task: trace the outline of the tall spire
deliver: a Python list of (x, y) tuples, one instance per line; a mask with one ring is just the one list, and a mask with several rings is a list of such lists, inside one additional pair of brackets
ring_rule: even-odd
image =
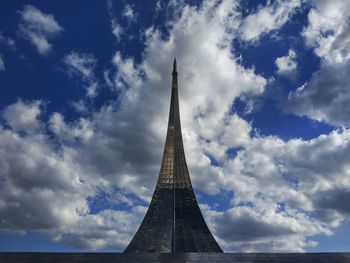
[(162, 161), (159, 175), (156, 187), (148, 210), (139, 228), (134, 237), (124, 252), (127, 253), (152, 252), (163, 253), (188, 252), (222, 252), (207, 226), (202, 215), (194, 194), (191, 183), (188, 170), (183, 145), (180, 118), (178, 94), (178, 88), (176, 62), (176, 58), (174, 58), (172, 77), (172, 84), (168, 126)]
[(173, 70), (172, 75), (177, 74), (177, 68), (176, 61), (176, 57), (174, 57), (173, 66)]

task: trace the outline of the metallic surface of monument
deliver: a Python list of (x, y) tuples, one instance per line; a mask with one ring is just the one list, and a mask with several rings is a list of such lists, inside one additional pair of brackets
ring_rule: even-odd
[(167, 133), (162, 162), (158, 180), (149, 208), (141, 225), (137, 232), (125, 251), (127, 253), (155, 252), (160, 253), (191, 252), (223, 252), (212, 235), (205, 222), (198, 205), (192, 187), (186, 162), (182, 138), (179, 108), (176, 62), (174, 58), (172, 77), (172, 85), (170, 109)]

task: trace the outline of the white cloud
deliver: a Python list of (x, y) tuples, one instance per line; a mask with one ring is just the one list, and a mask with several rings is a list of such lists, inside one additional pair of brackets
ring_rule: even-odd
[(84, 249), (88, 248), (95, 250), (105, 248), (119, 249), (120, 250), (126, 247), (130, 241), (130, 239), (135, 233), (135, 227), (140, 225), (143, 217), (146, 211), (146, 207), (135, 206), (129, 211), (125, 211), (105, 210), (95, 215), (92, 214), (81, 217), (63, 233), (60, 231), (54, 236), (54, 240), (71, 246)]
[(87, 113), (88, 111), (87, 106), (84, 100), (78, 100), (80, 101), (75, 101), (71, 102), (71, 105), (77, 112), (82, 113)]
[[(122, 95), (117, 102), (106, 105), (98, 112), (94, 113), (91, 120), (83, 118), (73, 123), (66, 122), (62, 114), (54, 113), (49, 120), (49, 129), (57, 138), (62, 152), (56, 153), (48, 138), (41, 132), (20, 139), (20, 145), (25, 142), (31, 143), (38, 135), (37, 148), (39, 157), (29, 162), (36, 170), (24, 169), (16, 173), (21, 177), (43, 176), (54, 168), (41, 168), (47, 161), (41, 156), (53, 157), (55, 163), (62, 165), (62, 170), (57, 168), (57, 181), (61, 178), (75, 178), (71, 183), (74, 189), (74, 197), (62, 192), (56, 193), (70, 200), (70, 204), (59, 198), (51, 206), (52, 211), (56, 211), (58, 203), (65, 214), (66, 222), (57, 218), (53, 225), (46, 226), (48, 233), (55, 236), (55, 240), (92, 248), (110, 246), (101, 239), (115, 240), (116, 232), (109, 230), (121, 231), (114, 225), (99, 233), (101, 238), (93, 242), (96, 232), (92, 232), (90, 242), (84, 242), (83, 228), (89, 224), (83, 220), (100, 220), (104, 223), (103, 212), (96, 217), (88, 215), (89, 211), (86, 201), (87, 197), (96, 195), (94, 188), (107, 189), (113, 185), (146, 200), (150, 200), (157, 177), (165, 134), (170, 96), (170, 77), (172, 58), (176, 53), (179, 60), (180, 91), (185, 143), (190, 151), (194, 150), (198, 153), (189, 160), (196, 186), (210, 192), (219, 192), (218, 179), (208, 184), (208, 176), (217, 174), (217, 170), (211, 165), (203, 150), (207, 149), (218, 158), (225, 153), (225, 142), (233, 146), (246, 144), (249, 137), (250, 125), (235, 114), (230, 114), (231, 105), (234, 99), (241, 94), (259, 94), (264, 90), (265, 80), (249, 69), (244, 68), (236, 63), (230, 52), (228, 27), (235, 25), (233, 16), (235, 1), (216, 5), (208, 4), (198, 11), (188, 6), (171, 33), (171, 40), (162, 40), (158, 31), (148, 31), (148, 40), (144, 59), (141, 64), (136, 64), (132, 58), (124, 58), (117, 52), (112, 61), (116, 68), (115, 81), (122, 84), (119, 88)], [(65, 57), (73, 73), (88, 79), (94, 74), (91, 66), (77, 54)], [(41, 218), (35, 218), (36, 209), (29, 205), (27, 214), (40, 223), (28, 222), (27, 229), (39, 229)], [(233, 126), (241, 127), (246, 133), (231, 139), (228, 133)], [(138, 225), (131, 222), (129, 234), (125, 236), (124, 245), (132, 236)], [(10, 188), (23, 191), (21, 180), (17, 179), (19, 183)], [(43, 210), (50, 219), (53, 212), (44, 206)], [(41, 189), (41, 185), (33, 177), (32, 186)], [(217, 134), (214, 128), (218, 123), (223, 132)], [(11, 225), (11, 229), (22, 228), (16, 221)], [(13, 202), (22, 202), (20, 197), (13, 197)], [(24, 157), (37, 156), (30, 153), (24, 152)], [(80, 233), (77, 225), (80, 221), (82, 226)], [(8, 174), (15, 173), (11, 167)], [(203, 169), (208, 174), (202, 177)], [(8, 211), (4, 203), (4, 214)], [(203, 138), (196, 135), (197, 130)], [(9, 146), (20, 147), (13, 143)], [(202, 118), (208, 118), (207, 124)], [(193, 43), (192, 36), (197, 36)], [(38, 118), (37, 113), (32, 121)], [(208, 134), (206, 129), (213, 131)], [(203, 44), (198, 46), (194, 42)], [(120, 224), (116, 218), (115, 223)], [(209, 72), (213, 78), (209, 78)]]
[(330, 63), (338, 63), (346, 61), (350, 58), (350, 26), (348, 22), (350, 18), (350, 8), (347, 0), (336, 0), (334, 1), (324, 0), (315, 1), (313, 6), (308, 15), (309, 25), (304, 29), (303, 34), (307, 44), (315, 49), (315, 53), (324, 60)]
[(208, 216), (214, 225), (216, 232), (222, 243), (229, 250), (252, 251), (302, 251), (307, 247), (317, 245), (312, 240), (312, 236), (318, 234), (332, 235), (332, 227), (337, 227), (344, 220), (349, 220), (350, 212), (350, 207), (345, 200), (349, 196), (350, 182), (349, 164), (350, 150), (350, 130), (335, 131), (327, 135), (322, 135), (314, 139), (307, 141), (296, 139), (285, 142), (275, 137), (254, 138), (246, 147), (238, 152), (236, 157), (224, 163), (223, 172), (226, 180), (223, 188), (234, 191), (232, 202), (234, 207), (225, 212), (208, 211)]
[(277, 68), (277, 73), (280, 75), (289, 76), (293, 76), (296, 72), (297, 66), (297, 62), (295, 61), (296, 55), (295, 51), (291, 49), (290, 49), (288, 53), (288, 55), (276, 58), (275, 63), (275, 64)]
[(158, 13), (160, 12), (162, 8), (161, 2), (162, 1), (158, 0), (155, 5), (155, 12)]
[(350, 61), (331, 65), (323, 65), (320, 70), (315, 73), (309, 81), (295, 91), (290, 93), (288, 99), (288, 103), (285, 107), (285, 109), (296, 114), (304, 116), (320, 121), (325, 121), (333, 125), (340, 126), (350, 126), (350, 111), (348, 106), (350, 102), (349, 84), (350, 78)]
[(270, 31), (278, 29), (282, 26), (289, 20), (290, 16), (296, 12), (300, 8), (302, 4), (302, 0), (295, 0), (289, 1), (281, 0), (279, 1), (268, 1), (266, 6), (260, 6), (256, 12), (245, 17), (242, 21), (239, 31), (241, 39), (248, 41), (254, 41), (258, 40), (261, 36), (270, 32)]
[(31, 103), (27, 103), (22, 101), (23, 100), (18, 100), (17, 102), (5, 108), (2, 113), (2, 116), (6, 122), (13, 130), (17, 131), (32, 132), (38, 129), (40, 125), (38, 118), (41, 111), (40, 109), (41, 103), (40, 101), (35, 101)]
[(3, 71), (5, 71), (5, 65), (2, 54), (0, 52), (0, 72)]
[(56, 153), (47, 137), (38, 130), (21, 136), (18, 132), (38, 127), (38, 115), (40, 114), (39, 101), (26, 104), (20, 101), (5, 108), (3, 115), (14, 130), (0, 128), (0, 140), (1, 146), (0, 161), (3, 168), (1, 172), (2, 184), (0, 211), (2, 229), (18, 229), (22, 230), (37, 229), (51, 229), (77, 219), (80, 213), (86, 213), (89, 209), (82, 193), (92, 193), (92, 188), (80, 182), (77, 166), (64, 157)]
[[(38, 121), (40, 112), (34, 113), (24, 121), (15, 121), (19, 114), (4, 118), (13, 129), (2, 128), (0, 132), (1, 140), (0, 162), (4, 168), (0, 176), (5, 179), (7, 191), (0, 191), (1, 229), (29, 229), (46, 232), (59, 242), (84, 248), (98, 249), (108, 247), (124, 248), (132, 237), (145, 213), (145, 207), (134, 207), (129, 211), (101, 211), (94, 215), (90, 213), (88, 198), (96, 197), (98, 190), (107, 191), (114, 187), (122, 189), (121, 196), (116, 196), (117, 202), (128, 202), (123, 193), (132, 194), (141, 199), (149, 201), (157, 179), (165, 136), (170, 99), (171, 71), (172, 58), (176, 55), (178, 62), (180, 106), (185, 150), (194, 187), (210, 194), (220, 194), (221, 190), (235, 192), (227, 211), (216, 211), (204, 205), (204, 214), (211, 229), (226, 250), (252, 251), (300, 251), (317, 244), (309, 237), (318, 234), (330, 235), (332, 229), (348, 218), (350, 209), (346, 202), (350, 186), (349, 178), (350, 134), (348, 130), (338, 131), (307, 141), (295, 139), (286, 142), (273, 136), (251, 138), (251, 125), (231, 110), (235, 98), (260, 95), (264, 90), (267, 81), (250, 69), (244, 68), (231, 51), (232, 33), (240, 28), (240, 16), (236, 0), (208, 1), (198, 8), (180, 4), (179, 15), (172, 23), (167, 39), (162, 38), (160, 32), (151, 28), (145, 32), (146, 41), (142, 59), (138, 65), (132, 57), (125, 57), (117, 51), (112, 58), (114, 69), (106, 69), (105, 79), (118, 93), (118, 101), (107, 102), (101, 109), (91, 113), (91, 117), (68, 122), (61, 113), (52, 113), (48, 125), (51, 136), (56, 136), (53, 143), (41, 128), (37, 133), (23, 134), (15, 132), (28, 127), (41, 127), (46, 125)], [(86, 80), (94, 77), (93, 57), (72, 52), (64, 58), (72, 73)], [(229, 157), (226, 151), (231, 148), (240, 149), (235, 157)], [(221, 167), (212, 166), (208, 154), (220, 162)], [(27, 109), (35, 108), (32, 104), (24, 103)], [(11, 111), (16, 106), (10, 105), (4, 112)]]
[(142, 83), (141, 73), (142, 69), (135, 64), (132, 58), (128, 58), (124, 59), (121, 56), (120, 52), (116, 52), (112, 60), (112, 62), (115, 66), (117, 70), (114, 80), (115, 87), (121, 93), (123, 89), (128, 90), (127, 95), (128, 93), (129, 97), (133, 96), (140, 92), (139, 90)]
[[(311, 202), (318, 192), (338, 188), (348, 188), (350, 181), (348, 166), (348, 162), (350, 146), (349, 142), (350, 130), (335, 131), (327, 135), (322, 135), (310, 141), (304, 141), (299, 139), (295, 139), (285, 142), (275, 137), (257, 138), (253, 139), (248, 147), (238, 153), (237, 157), (226, 164), (225, 170), (235, 174), (235, 180), (232, 179), (228, 184), (232, 183), (235, 193), (242, 198), (237, 198), (236, 202), (254, 200), (255, 196), (259, 189), (268, 193), (272, 199), (287, 203), (293, 203), (293, 208), (300, 206), (307, 210), (311, 210), (315, 208)], [(288, 201), (290, 197), (293, 202)], [(279, 189), (273, 191), (272, 188)]]
[(120, 38), (123, 33), (123, 28), (118, 24), (117, 20), (111, 20), (112, 34), (117, 38), (115, 39), (120, 40)]
[[(350, 147), (350, 132), (346, 130), (321, 136), (313, 140), (307, 141), (296, 139), (285, 142), (275, 137), (255, 138), (246, 143), (233, 160), (225, 161), (219, 186), (210, 173), (201, 173), (207, 185), (214, 181), (214, 186), (234, 191), (233, 207), (226, 211), (219, 212), (207, 207), (204, 212), (208, 223), (223, 247), (229, 251), (302, 251), (307, 247), (317, 245), (307, 237), (317, 234), (331, 234), (331, 228), (338, 225), (350, 215), (350, 208), (345, 201), (349, 195), (350, 183), (349, 165)], [(114, 170), (115, 184), (128, 188), (142, 196), (138, 187), (145, 184), (148, 179), (120, 174), (120, 168), (127, 172), (126, 167), (114, 168), (105, 165), (119, 165), (132, 158), (142, 161), (135, 150), (131, 148), (130, 157), (125, 156), (127, 148), (120, 150), (121, 141), (116, 132), (122, 127), (132, 133), (130, 139), (146, 139), (122, 123), (116, 125), (109, 122), (117, 119), (110, 112), (104, 111), (103, 127), (104, 131), (103, 137), (98, 137), (94, 134), (89, 140), (83, 140), (85, 148), (64, 146), (62, 154), (57, 154), (47, 137), (39, 132), (20, 137), (15, 131), (1, 129), (0, 136), (1, 148), (6, 150), (0, 153), (0, 160), (3, 164), (2, 177), (9, 178), (1, 195), (0, 210), (2, 217), (2, 229), (40, 230), (49, 234), (57, 241), (77, 247), (95, 249), (110, 247), (124, 248), (136, 230), (145, 211), (144, 207), (134, 208), (130, 211), (113, 211), (105, 210), (91, 216), (85, 199), (89, 196), (95, 196), (95, 187), (106, 187), (105, 176), (109, 169)], [(64, 122), (62, 115), (56, 113), (51, 117), (50, 128), (61, 138), (66, 138), (72, 134), (82, 138), (85, 133), (83, 128), (75, 127)], [(89, 149), (94, 149), (94, 158), (83, 161)], [(242, 203), (252, 202), (252, 206), (241, 206)], [(27, 200), (35, 201), (35, 206), (30, 205)], [(284, 208), (278, 211), (279, 203), (283, 204)], [(26, 220), (20, 220), (23, 214), (26, 214)], [(157, 141), (153, 149), (160, 148)], [(144, 165), (153, 159), (147, 158)], [(147, 171), (145, 166), (138, 171)], [(91, 159), (95, 159), (95, 163), (89, 164)], [(199, 185), (199, 189), (205, 190), (204, 186)], [(141, 147), (147, 144), (139, 141)], [(125, 136), (123, 130), (118, 133)], [(23, 149), (19, 155), (18, 148)], [(122, 201), (126, 198), (116, 197)], [(36, 207), (42, 208), (37, 212)], [(160, 168), (157, 163), (155, 169)], [(56, 211), (60, 211), (59, 217)], [(36, 191), (30, 189), (41, 189)]]
[(19, 26), (19, 30), (23, 37), (27, 39), (36, 47), (38, 52), (43, 55), (48, 55), (52, 48), (52, 46), (48, 40), (60, 34), (63, 30), (61, 26), (57, 22), (52, 14), (48, 14), (44, 13), (35, 7), (31, 5), (25, 5), (22, 11), (19, 12), (21, 19)]
[(94, 73), (93, 74), (94, 69), (96, 66), (97, 61), (92, 54), (81, 54), (74, 52), (72, 52), (64, 56), (64, 62), (68, 65), (66, 66), (70, 66), (69, 70), (73, 75), (75, 73), (80, 75), (84, 78), (88, 79), (92, 78)]
[(316, 120), (325, 121), (333, 125), (346, 126), (350, 125), (348, 106), (350, 102), (349, 83), (350, 41), (350, 24), (349, 26), (350, 12), (348, 2), (343, 0), (331, 1), (321, 0), (323, 1), (315, 1), (313, 7), (310, 11), (308, 17), (308, 26), (303, 30), (303, 35), (307, 44), (314, 49), (315, 54), (321, 58), (321, 66), (319, 71), (315, 72), (310, 80), (289, 95), (289, 103), (285, 105), (287, 110), (299, 115), (303, 115)]
[(82, 80), (86, 90), (86, 94), (89, 98), (93, 98), (97, 96), (98, 83), (95, 76), (94, 71), (97, 65), (97, 61), (93, 54), (79, 53), (73, 51), (64, 56), (63, 60), (67, 68), (67, 73), (71, 76), (77, 76)]
[(127, 18), (128, 20), (132, 20), (134, 17), (135, 16), (134, 11), (131, 5), (127, 4), (124, 9), (123, 12), (123, 16)]
[[(246, 144), (249, 140), (250, 125), (231, 111), (233, 100), (242, 94), (248, 96), (262, 93), (266, 82), (262, 77), (236, 63), (235, 57), (231, 53), (231, 44), (232, 37), (229, 32), (238, 25), (235, 1), (224, 1), (220, 3), (206, 3), (199, 9), (185, 5), (181, 16), (174, 22), (169, 39), (161, 39), (160, 32), (149, 29), (146, 33), (147, 40), (143, 60), (139, 65), (131, 58), (125, 58), (118, 52), (112, 57), (116, 72), (113, 78), (115, 87), (120, 93), (117, 102), (106, 105), (99, 111), (94, 113), (92, 120), (82, 119), (73, 123), (67, 123), (62, 115), (57, 112), (50, 117), (49, 128), (61, 142), (63, 163), (67, 162), (66, 167), (73, 174), (80, 177), (76, 197), (65, 196), (73, 201), (69, 205), (60, 200), (62, 208), (67, 207), (67, 218), (72, 220), (59, 222), (48, 233), (58, 232), (56, 240), (86, 247), (97, 248), (109, 246), (101, 240), (108, 240), (109, 234), (115, 240), (116, 232), (108, 232), (110, 228), (100, 234), (101, 238), (93, 242), (96, 231), (91, 234), (91, 243), (84, 241), (83, 231), (88, 224), (83, 220), (99, 220), (103, 223), (103, 213), (96, 217), (88, 215), (86, 204), (86, 196), (94, 196), (95, 192), (91, 190), (81, 193), (79, 187), (100, 187), (104, 189), (114, 185), (144, 200), (150, 200), (157, 177), (164, 141), (170, 98), (171, 68), (172, 58), (176, 55), (179, 62), (179, 77), (181, 112), (185, 145), (194, 186), (210, 193), (219, 193), (221, 184), (220, 169), (212, 166), (206, 154), (210, 152), (216, 159), (224, 159), (226, 147), (235, 147)], [(87, 80), (93, 75), (92, 58), (72, 53), (65, 57), (65, 62), (69, 66), (70, 74), (76, 74)], [(124, 246), (137, 228), (137, 224), (131, 224), (129, 234), (125, 236)], [(230, 132), (233, 128), (242, 129), (243, 133), (233, 137)], [(72, 211), (77, 204), (84, 213), (78, 216), (76, 210)], [(80, 221), (82, 226), (81, 233), (77, 226), (72, 230)], [(33, 230), (39, 226), (28, 223)], [(19, 175), (27, 175), (25, 168)], [(63, 235), (71, 230), (72, 235)], [(13, 187), (21, 189), (20, 184)], [(53, 156), (49, 152), (44, 156)], [(48, 143), (42, 141), (43, 147)], [(39, 162), (34, 159), (33, 164)], [(28, 207), (31, 214), (32, 208)]]
[[(233, 100), (241, 94), (260, 94), (264, 89), (265, 79), (254, 74), (253, 70), (244, 68), (237, 63), (230, 50), (230, 29), (238, 25), (235, 1), (225, 1), (221, 4), (207, 3), (197, 11), (194, 7), (185, 6), (181, 18), (175, 22), (169, 40), (162, 39), (159, 32), (151, 29), (146, 31), (147, 39), (145, 53), (142, 63), (136, 65), (132, 58), (123, 58), (118, 51), (112, 60), (117, 69), (113, 79), (119, 93), (119, 111), (115, 111), (115, 105), (110, 105), (94, 116), (98, 132), (90, 145), (85, 146), (94, 150), (85, 150), (88, 154), (83, 158), (88, 158), (89, 164), (93, 164), (92, 160), (101, 160), (101, 164), (91, 168), (104, 173), (107, 177), (141, 197), (149, 199), (157, 176), (164, 141), (170, 96), (171, 70), (172, 59), (175, 54), (179, 62), (180, 99), (184, 138), (190, 168), (195, 185), (209, 192), (218, 192), (217, 179), (213, 180), (213, 184), (207, 184), (207, 178), (201, 174), (207, 172), (217, 177), (217, 169), (211, 167), (206, 152), (221, 160), (229, 147), (236, 147), (245, 144), (249, 137), (250, 125), (235, 114), (230, 113)], [(230, 136), (235, 125), (242, 133)], [(114, 152), (113, 157), (108, 157), (107, 152)]]
[(49, 120), (49, 126), (50, 130), (56, 134), (60, 139), (65, 140), (71, 141), (75, 139), (86, 141), (90, 140), (94, 134), (93, 127), (91, 127), (91, 123), (86, 119), (82, 118), (73, 125), (70, 125), (65, 122), (63, 117), (62, 114), (55, 112), (57, 113), (53, 113)]
[(119, 41), (121, 37), (124, 32), (122, 31), (124, 31), (120, 24), (119, 24), (117, 19), (115, 15), (114, 16), (113, 8), (113, 4), (111, 0), (108, 0), (107, 3), (107, 9), (110, 20), (111, 25), (112, 33), (118, 41)]
[[(63, 139), (71, 139), (58, 151), (57, 146), (42, 129), (37, 129), (33, 132), (22, 134), (30, 128), (40, 126), (37, 121), (40, 114), (40, 101), (25, 103), (20, 101), (5, 108), (4, 115), (13, 129), (0, 126), (0, 163), (1, 167), (0, 176), (2, 183), (0, 187), (0, 229), (10, 231), (38, 231), (52, 237), (54, 241), (64, 243), (76, 247), (87, 248), (92, 250), (107, 247), (118, 249), (124, 248), (129, 241), (145, 212), (145, 207), (133, 207), (130, 211), (106, 210), (91, 214), (88, 199), (96, 195), (98, 188), (108, 192), (107, 184), (75, 161), (78, 152), (68, 145), (75, 142), (69, 136), (88, 140), (89, 129), (85, 126), (86, 122), (82, 120), (76, 128), (64, 122), (62, 116), (56, 113), (51, 117), (50, 128)], [(121, 200), (126, 200), (121, 196), (117, 196)]]
[(216, 235), (223, 248), (227, 251), (253, 252), (262, 251), (266, 252), (270, 251), (277, 252), (288, 252), (292, 251), (299, 252), (303, 252), (306, 247), (313, 247), (318, 243), (306, 239), (305, 236), (318, 234), (326, 231), (321, 224), (314, 223), (302, 214), (297, 214), (293, 216), (289, 216), (284, 212), (275, 212), (273, 207), (261, 206), (249, 207), (241, 206), (239, 207), (231, 208), (227, 211), (223, 212), (218, 212), (210, 209), (204, 210), (207, 217), (210, 218), (212, 229), (215, 229)]

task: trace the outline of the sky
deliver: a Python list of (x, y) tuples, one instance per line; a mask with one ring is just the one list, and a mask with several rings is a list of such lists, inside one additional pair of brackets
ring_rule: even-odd
[(67, 252), (88, 251), (111, 252), (123, 251), (139, 227), (152, 196), (159, 171), (165, 138), (170, 99), (172, 60), (177, 58), (181, 120), (185, 152), (193, 186), (204, 217), (212, 233), (225, 252), (279, 252), (350, 251), (350, 243), (350, 7), (347, 0), (300, 0), (260, 1), (229, 0), (105, 1), (29, 1), (16, 0), (0, 2), (0, 251), (52, 251)]

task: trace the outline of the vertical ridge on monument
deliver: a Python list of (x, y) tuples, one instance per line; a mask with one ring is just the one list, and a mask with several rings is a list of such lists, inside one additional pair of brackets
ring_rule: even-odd
[(163, 253), (190, 252), (223, 252), (212, 235), (202, 215), (194, 194), (189, 175), (183, 145), (180, 119), (176, 59), (174, 59), (172, 77), (172, 82), (171, 99), (167, 133), (161, 167), (156, 187), (148, 210), (138, 230), (130, 243), (123, 253), (142, 253), (146, 252)]

